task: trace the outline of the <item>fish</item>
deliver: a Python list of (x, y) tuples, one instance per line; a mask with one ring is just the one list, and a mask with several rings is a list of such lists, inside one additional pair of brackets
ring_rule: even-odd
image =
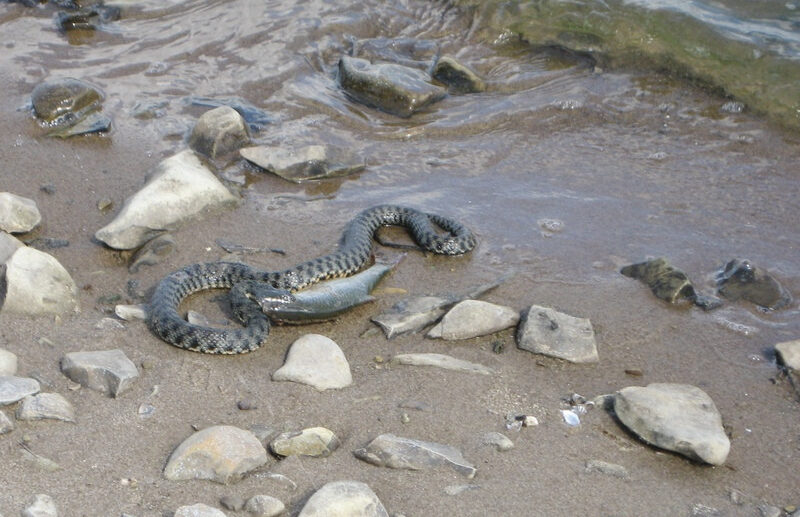
[(363, 271), (351, 276), (319, 283), (305, 289), (291, 293), (291, 301), (261, 307), (273, 322), (288, 324), (303, 324), (334, 319), (352, 308), (375, 300), (376, 298), (370, 294), (380, 280), (396, 266), (403, 258), (404, 254), (393, 260), (377, 262), (372, 266)]

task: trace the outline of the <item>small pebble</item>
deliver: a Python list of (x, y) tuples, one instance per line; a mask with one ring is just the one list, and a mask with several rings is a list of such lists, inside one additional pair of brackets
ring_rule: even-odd
[(285, 506), (281, 501), (274, 497), (259, 494), (248, 499), (244, 507), (245, 511), (255, 517), (274, 517), (281, 514), (285, 511)]

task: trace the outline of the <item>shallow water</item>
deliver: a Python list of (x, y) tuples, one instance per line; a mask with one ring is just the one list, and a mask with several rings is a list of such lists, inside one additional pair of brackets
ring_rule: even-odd
[[(460, 515), (527, 513), (533, 507), (545, 514), (687, 514), (692, 503), (704, 503), (737, 515), (761, 501), (780, 506), (798, 503), (798, 401), (787, 380), (777, 381), (771, 346), (800, 336), (798, 305), (767, 314), (741, 301), (712, 313), (665, 305), (640, 284), (619, 274), (621, 265), (663, 255), (710, 293), (715, 271), (731, 258), (746, 257), (771, 271), (798, 298), (800, 291), (798, 171), (800, 141), (752, 114), (722, 110), (728, 100), (644, 69), (600, 70), (591, 58), (556, 49), (528, 46), (471, 12), (444, 3), (187, 1), (164, 6), (159, 2), (125, 2), (121, 18), (101, 31), (65, 35), (54, 28), (55, 7), (0, 3), (0, 89), (0, 189), (35, 199), (45, 220), (34, 236), (67, 238), (71, 246), (51, 251), (81, 285), (81, 314), (57, 322), (0, 316), (2, 346), (19, 355), (22, 375), (37, 372), (77, 407), (79, 424), (25, 423), (0, 439), (5, 465), (0, 475), (0, 513), (13, 514), (35, 492), (50, 493), (67, 515), (124, 512), (147, 516), (199, 501), (214, 505), (221, 494), (274, 493), (297, 510), (311, 491), (328, 481), (347, 478), (367, 480), (393, 514), (429, 515), (445, 507)], [(96, 331), (94, 324), (113, 307), (102, 299), (113, 294), (134, 302), (125, 284), (134, 278), (146, 292), (172, 268), (225, 256), (215, 239), (287, 251), (247, 258), (257, 265), (276, 270), (332, 250), (343, 226), (359, 209), (383, 202), (402, 203), (456, 217), (475, 229), (481, 245), (467, 257), (452, 259), (411, 254), (385, 283), (418, 294), (456, 290), (516, 270), (515, 279), (486, 298), (521, 310), (534, 302), (593, 320), (602, 362), (590, 368), (543, 360), (514, 348), (512, 333), (447, 345), (412, 335), (387, 342), (380, 336), (360, 337), (370, 316), (399, 298), (391, 294), (332, 323), (275, 330), (264, 349), (240, 358), (210, 358), (168, 347), (135, 322), (124, 331)], [(240, 98), (267, 111), (272, 121), (253, 137), (257, 143), (283, 146), (324, 143), (350, 147), (367, 158), (367, 171), (348, 178), (294, 185), (237, 161), (220, 168), (223, 177), (244, 179), (239, 207), (187, 224), (175, 233), (179, 251), (162, 263), (131, 276), (124, 265), (129, 255), (105, 249), (91, 237), (143, 183), (148, 168), (185, 147), (183, 138), (206, 107), (190, 105), (193, 97)], [(576, 391), (587, 397), (649, 382), (687, 382), (711, 394), (734, 438), (728, 467), (709, 469), (649, 449), (622, 432), (609, 416), (595, 412), (575, 431), (560, 423), (560, 399)], [(270, 467), (299, 483), (296, 492), (254, 476), (232, 487), (169, 483), (159, 476), (165, 458), (196, 424), (284, 424), (330, 426), (344, 440), (342, 450), (327, 460), (284, 461)], [(437, 53), (452, 53), (488, 79), (487, 93), (449, 97), (406, 120), (351, 102), (336, 85), (338, 57), (377, 38), (413, 38), (414, 53), (375, 39), (381, 58), (426, 66)], [(104, 111), (114, 119), (111, 133), (62, 140), (46, 138), (26, 105), (35, 84), (64, 75), (88, 80), (105, 90)], [(388, 471), (360, 463), (348, 454), (382, 431), (456, 445), (479, 466), (479, 489), (448, 497), (442, 488), (465, 481), (449, 474)], [(302, 387), (268, 381), (292, 339), (308, 331), (327, 334), (340, 344), (355, 370), (356, 386), (334, 393), (311, 393)], [(56, 365), (63, 352), (120, 347), (135, 361), (156, 359), (133, 390), (117, 400), (69, 389)], [(374, 365), (374, 355), (433, 351), (483, 363), (501, 372), (490, 380)], [(500, 429), (507, 411), (529, 411), (540, 417), (542, 427), (511, 435), (518, 447), (504, 456), (476, 446), (480, 433)], [(633, 474), (629, 484), (582, 473), (588, 458), (624, 464)], [(19, 455), (19, 441), (64, 466), (56, 473), (39, 472)], [(407, 399), (427, 400), (436, 410), (412, 415), (411, 425), (400, 424), (397, 403)], [(234, 408), (241, 396), (259, 400), (259, 410), (245, 413)], [(158, 407), (154, 418), (142, 421), (136, 410), (145, 401)], [(732, 487), (747, 493), (747, 506), (736, 506), (727, 495)], [(159, 106), (156, 118), (136, 118), (142, 106)], [(507, 353), (492, 355), (492, 340), (505, 342)], [(560, 232), (546, 231), (547, 219), (564, 223)], [(105, 197), (114, 201), (110, 212), (96, 209)], [(625, 375), (631, 368), (644, 370), (641, 379)], [(135, 490), (119, 481), (137, 478)]]

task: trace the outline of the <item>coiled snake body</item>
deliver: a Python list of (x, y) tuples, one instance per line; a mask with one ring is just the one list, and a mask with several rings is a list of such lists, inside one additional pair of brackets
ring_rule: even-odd
[[(323, 280), (351, 275), (363, 267), (370, 260), (373, 235), (378, 228), (385, 225), (400, 225), (408, 228), (416, 241), (423, 249), (439, 254), (458, 255), (470, 251), (476, 244), (476, 239), (470, 230), (453, 219), (400, 206), (381, 205), (363, 211), (352, 220), (344, 231), (339, 249), (333, 253), (310, 260), (283, 271), (263, 271), (241, 263), (223, 262), (192, 264), (170, 274), (158, 284), (148, 309), (147, 320), (149, 328), (161, 339), (178, 347), (193, 351), (214, 354), (237, 354), (252, 351), (260, 346), (269, 333), (270, 325), (268, 314), (270, 304), (282, 304), (291, 302), (291, 292)], [(231, 288), (231, 304), (234, 312), (245, 326), (237, 329), (219, 329), (187, 323), (177, 311), (183, 299), (192, 293), (213, 288)], [(273, 298), (259, 305), (249, 298), (246, 286), (252, 282), (268, 285), (275, 289)], [(436, 232), (434, 224), (447, 233)]]

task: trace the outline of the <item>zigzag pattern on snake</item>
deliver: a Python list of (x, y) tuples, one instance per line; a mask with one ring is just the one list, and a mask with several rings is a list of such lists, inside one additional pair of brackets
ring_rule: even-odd
[[(170, 274), (161, 281), (155, 291), (148, 310), (147, 321), (149, 328), (161, 339), (178, 347), (193, 351), (214, 354), (237, 354), (249, 352), (261, 346), (270, 331), (269, 317), (254, 301), (233, 309), (245, 327), (234, 329), (221, 329), (190, 324), (179, 315), (178, 308), (183, 299), (195, 292), (215, 288), (232, 288), (241, 282), (256, 281), (290, 292), (330, 278), (348, 276), (362, 268), (371, 258), (373, 235), (378, 228), (385, 225), (399, 225), (408, 228), (418, 245), (427, 251), (445, 255), (460, 255), (473, 249), (477, 240), (470, 230), (455, 220), (435, 214), (430, 214), (406, 207), (390, 205), (379, 205), (363, 211), (352, 220), (344, 231), (339, 249), (333, 253), (310, 260), (283, 271), (263, 271), (241, 263), (223, 262), (192, 264)], [(447, 233), (436, 232), (434, 224)]]

